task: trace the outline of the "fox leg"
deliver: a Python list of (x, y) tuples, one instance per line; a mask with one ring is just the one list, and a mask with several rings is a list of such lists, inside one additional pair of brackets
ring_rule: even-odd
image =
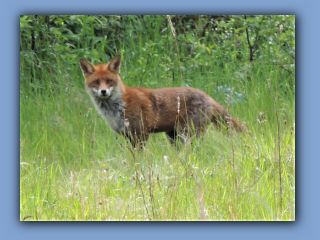
[(149, 137), (149, 133), (139, 134), (140, 135), (134, 134), (129, 133), (125, 135), (125, 138), (132, 144), (133, 148), (140, 148), (142, 149), (145, 145)]

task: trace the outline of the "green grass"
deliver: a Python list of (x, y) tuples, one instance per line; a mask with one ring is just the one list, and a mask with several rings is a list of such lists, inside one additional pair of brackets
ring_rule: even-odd
[[(170, 52), (166, 49), (155, 49), (153, 55), (142, 51), (149, 42), (141, 35), (138, 44), (129, 40), (121, 49), (123, 60), (121, 75), (126, 85), (152, 88), (189, 85), (204, 90), (228, 109), (233, 116), (246, 123), (252, 136), (228, 131), (224, 129), (218, 130), (211, 125), (201, 139), (194, 139), (192, 144), (179, 145), (179, 150), (171, 146), (163, 133), (152, 135), (143, 151), (136, 151), (121, 137), (112, 132), (105, 121), (99, 115), (84, 90), (79, 62), (70, 63), (66, 69), (64, 62), (57, 60), (57, 68), (51, 71), (39, 71), (37, 80), (30, 84), (27, 78), (21, 80), (20, 91), (20, 220), (173, 220), (281, 220), (290, 221), (295, 220), (295, 90), (288, 82), (294, 81), (294, 77), (271, 63), (270, 59), (261, 60), (254, 63), (235, 61), (221, 62), (212, 55), (201, 54), (193, 61), (180, 62), (181, 66), (186, 66), (181, 79), (177, 59), (171, 58), (172, 64), (167, 57), (172, 54), (176, 57), (173, 40), (167, 40), (172, 46)], [(227, 102), (226, 94), (216, 89), (223, 85), (243, 95), (246, 101)], [(166, 41), (160, 33), (154, 36), (153, 42)], [(197, 67), (196, 61), (208, 63), (206, 67)], [(172, 78), (171, 70), (166, 70), (169, 65), (175, 72), (175, 79)], [(27, 71), (22, 70), (22, 76), (27, 76)], [(271, 88), (267, 83), (269, 78), (271, 82)], [(136, 50), (135, 56), (129, 53)], [(20, 62), (23, 69), (24, 59)], [(281, 158), (279, 162), (279, 150)]]

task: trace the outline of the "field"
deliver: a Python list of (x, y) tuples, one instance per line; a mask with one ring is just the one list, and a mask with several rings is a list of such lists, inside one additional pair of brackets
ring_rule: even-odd
[[(93, 31), (103, 18), (95, 19), (91, 16), (50, 16), (49, 21), (56, 28), (44, 29), (41, 24), (46, 23), (44, 16), (38, 16), (33, 26), (32, 16), (20, 16), (20, 221), (27, 221), (146, 221), (190, 220), (238, 221), (295, 221), (295, 73), (294, 58), (287, 45), (292, 24), (290, 17), (270, 16), (271, 25), (281, 19), (272, 32), (265, 32), (261, 23), (259, 33), (252, 30), (255, 19), (217, 20), (218, 28), (222, 29), (211, 34), (208, 28), (204, 28), (205, 34), (191, 24), (184, 29), (179, 25), (184, 19), (174, 22), (175, 16), (111, 17), (107, 19), (109, 24), (117, 25), (116, 21), (126, 26), (113, 31), (106, 39), (99, 38), (98, 33)], [(140, 86), (150, 88), (189, 86), (203, 90), (228, 109), (231, 115), (246, 123), (251, 134), (242, 134), (209, 126), (202, 138), (193, 138), (185, 144), (178, 143), (176, 147), (171, 145), (163, 133), (152, 134), (144, 150), (136, 150), (122, 137), (115, 134), (97, 112), (84, 88), (84, 81), (78, 59), (85, 58), (93, 63), (108, 62), (117, 52), (122, 54), (121, 78), (127, 86)], [(82, 31), (70, 37), (62, 29), (61, 20), (71, 26), (71, 21), (81, 21)], [(208, 18), (203, 17), (193, 21), (203, 27)], [(265, 41), (258, 37), (263, 34), (272, 36)], [(231, 29), (232, 34), (222, 35), (223, 29)], [(245, 21), (248, 27), (238, 27)]]

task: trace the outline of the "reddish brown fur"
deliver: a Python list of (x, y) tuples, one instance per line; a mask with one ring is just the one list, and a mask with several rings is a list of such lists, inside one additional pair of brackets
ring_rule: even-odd
[[(146, 141), (150, 133), (165, 132), (172, 143), (180, 133), (190, 135), (192, 128), (199, 135), (211, 121), (217, 125), (221, 122), (228, 123), (240, 132), (243, 130), (244, 125), (229, 115), (225, 109), (211, 97), (201, 90), (189, 87), (152, 89), (148, 89), (139, 87), (126, 87), (119, 76), (120, 62), (120, 56), (117, 56), (111, 60), (109, 64), (100, 64), (95, 66), (85, 60), (80, 60), (80, 64), (85, 77), (86, 91), (90, 88), (108, 89), (111, 87), (120, 89), (121, 100), (125, 105), (122, 118), (126, 120), (128, 125), (122, 130), (122, 124), (119, 124), (119, 130), (112, 128), (117, 132), (129, 138), (134, 146), (142, 141)], [(107, 108), (101, 110), (97, 107), (101, 112), (106, 111), (105, 115), (107, 120), (113, 117), (109, 117)], [(99, 86), (94, 86), (94, 80), (99, 80)], [(112, 100), (107, 99), (100, 101), (105, 101), (107, 106)], [(108, 83), (109, 78), (112, 82)]]

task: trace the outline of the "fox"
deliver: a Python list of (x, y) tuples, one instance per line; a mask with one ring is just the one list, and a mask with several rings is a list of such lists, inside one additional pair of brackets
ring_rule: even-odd
[(226, 109), (206, 93), (198, 89), (190, 87), (175, 87), (151, 89), (140, 87), (130, 87), (125, 85), (120, 76), (121, 55), (117, 55), (111, 59), (109, 63), (105, 63), (94, 65), (90, 62), (84, 59), (80, 59), (80, 65), (85, 81), (85, 88), (97, 110), (107, 122), (111, 129), (118, 134), (123, 135), (132, 145), (134, 149), (138, 146), (145, 145), (151, 133), (155, 133), (164, 132), (172, 144), (176, 143), (179, 136), (190, 136), (195, 133), (198, 137), (206, 128), (211, 123), (219, 127), (221, 123), (225, 124), (227, 128), (231, 127), (240, 132), (244, 131), (245, 124), (230, 116)]

